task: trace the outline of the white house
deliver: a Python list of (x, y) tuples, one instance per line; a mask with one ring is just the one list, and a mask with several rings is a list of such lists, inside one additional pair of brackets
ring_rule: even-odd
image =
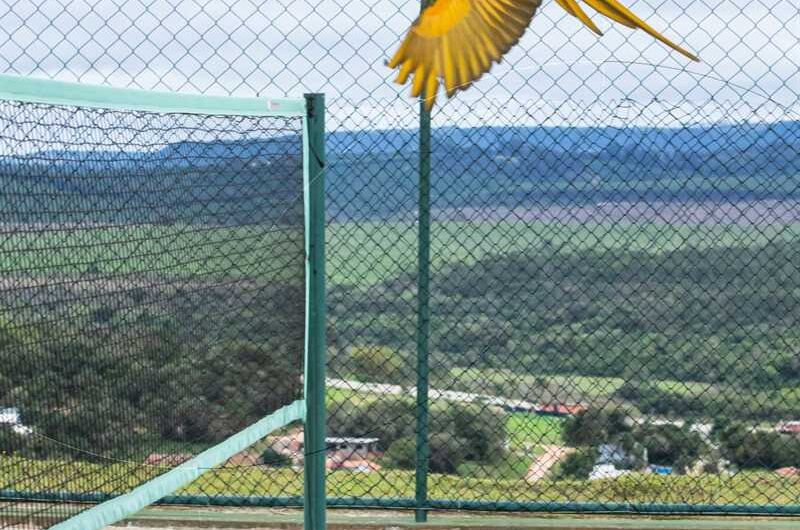
[(630, 471), (617, 469), (613, 464), (600, 464), (594, 466), (589, 476), (589, 480), (598, 480), (603, 479), (616, 478), (630, 473)]
[(20, 414), (18, 408), (14, 407), (7, 407), (5, 408), (0, 408), (0, 426), (10, 426), (15, 433), (21, 435), (27, 435), (33, 432), (30, 427), (26, 426), (21, 423)]
[(7, 407), (5, 408), (0, 408), (0, 424), (5, 425), (15, 425), (20, 423), (20, 415), (19, 410), (15, 407)]

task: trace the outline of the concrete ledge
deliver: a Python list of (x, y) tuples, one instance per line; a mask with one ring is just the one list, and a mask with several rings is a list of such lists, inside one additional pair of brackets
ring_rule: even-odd
[[(428, 523), (420, 524), (415, 523), (411, 512), (380, 510), (355, 510), (329, 509), (328, 528), (334, 530), (495, 530), (505, 528), (520, 530), (754, 530), (800, 530), (800, 517), (696, 517), (580, 516), (562, 515), (552, 516), (537, 514), (526, 515), (453, 512), (431, 512)], [(116, 526), (131, 528), (222, 529), (232, 528), (256, 530), (302, 530), (302, 511), (295, 509), (243, 509), (152, 507)]]

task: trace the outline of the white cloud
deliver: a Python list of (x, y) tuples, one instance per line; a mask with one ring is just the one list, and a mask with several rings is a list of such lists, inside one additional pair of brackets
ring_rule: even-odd
[[(126, 86), (243, 95), (296, 95), (305, 91), (323, 91), (340, 104), (363, 102), (362, 114), (381, 111), (383, 99), (408, 111), (407, 89), (390, 83), (392, 74), (383, 64), (418, 11), (417, 1), (391, 0), (258, 0), (227, 2), (82, 0), (45, 0), (41, 2), (0, 2), (0, 71)], [(590, 103), (632, 99), (646, 102), (655, 97), (672, 102), (730, 100), (756, 105), (772, 100), (787, 107), (797, 106), (800, 90), (800, 14), (794, 0), (772, 0), (770, 7), (753, 0), (719, 0), (714, 10), (699, 0), (640, 0), (631, 7), (658, 28), (700, 54), (704, 62), (692, 65), (642, 32), (635, 32), (593, 15), (607, 34), (600, 39), (562, 11), (552, 0), (548, 0), (518, 47), (473, 89), (459, 96), (461, 102), (479, 106), (484, 99), (524, 102), (559, 102), (570, 98)], [(382, 116), (383, 124), (398, 119)]]

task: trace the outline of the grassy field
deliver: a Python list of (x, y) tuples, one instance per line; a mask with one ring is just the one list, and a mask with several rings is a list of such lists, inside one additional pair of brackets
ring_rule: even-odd
[[(469, 478), (447, 475), (432, 475), (429, 480), (431, 499), (540, 501), (551, 502), (601, 502), (724, 504), (796, 504), (800, 491), (800, 478), (783, 478), (768, 472), (742, 472), (732, 476), (705, 475), (698, 477), (679, 476), (631, 475), (617, 479), (586, 482), (562, 481), (542, 481), (532, 484), (519, 480)], [(120, 492), (153, 475), (153, 471), (134, 464), (118, 464), (107, 466), (85, 463), (43, 462), (5, 456), (0, 467), (0, 482), (22, 484), (25, 492), (50, 491), (57, 485), (61, 491), (89, 491), (109, 493)], [(200, 495), (291, 496), (302, 495), (302, 472), (289, 469), (249, 468), (212, 470), (177, 494)], [(331, 472), (328, 477), (328, 495), (334, 497), (414, 497), (414, 473), (410, 471), (383, 470), (378, 473)], [(64, 474), (75, 478), (65, 483)], [(125, 476), (121, 482), (111, 478)]]
[[(621, 369), (603, 367), (602, 376), (572, 373), (591, 365), (585, 352), (616, 359), (624, 366), (627, 353), (662, 346), (649, 326), (659, 327), (660, 319), (612, 321), (606, 314), (596, 318), (577, 312), (573, 322), (567, 322), (560, 306), (552, 310), (544, 308), (551, 294), (515, 308), (514, 297), (502, 298), (515, 274), (505, 273), (506, 259), (516, 253), (513, 272), (540, 248), (559, 255), (582, 252), (581, 259), (601, 250), (620, 249), (619, 262), (632, 259), (628, 251), (663, 253), (679, 248), (752, 247), (755, 254), (770, 241), (781, 239), (796, 241), (800, 226), (752, 227), (734, 225), (582, 224), (484, 220), (473, 222), (436, 222), (433, 227), (432, 259), (434, 291), (446, 305), (433, 329), (437, 358), (446, 359), (432, 375), (433, 386), (538, 401), (580, 402), (598, 406), (616, 399), (626, 380)], [(146, 226), (15, 233), (0, 238), (0, 275), (38, 279), (98, 273), (103, 277), (140, 275), (179, 276), (203, 281), (217, 277), (285, 279), (282, 271), (296, 271), (303, 263), (296, 231), (266, 231), (257, 227)], [(612, 481), (524, 483), (518, 480), (543, 445), (561, 443), (562, 420), (527, 414), (507, 414), (505, 421), (510, 457), (496, 464), (470, 462), (455, 475), (431, 476), (431, 498), (502, 500), (787, 504), (797, 502), (800, 481), (781, 478), (769, 472), (744, 472), (735, 476), (669, 477), (631, 476)], [(416, 228), (412, 222), (392, 222), (328, 225), (329, 280), (333, 292), (346, 291), (336, 307), (331, 303), (332, 328), (341, 344), (352, 346), (358, 341), (404, 349), (413, 339), (412, 309), (398, 308), (398, 300), (413, 308), (413, 273), (416, 267)], [(43, 462), (1, 457), (0, 481), (20, 484), (27, 491), (62, 489), (81, 491), (112, 491), (108, 468), (86, 463)], [(190, 494), (263, 495), (295, 495), (301, 491), (300, 475), (290, 470), (250, 468), (213, 471), (186, 489)], [(331, 473), (331, 496), (405, 497), (413, 495), (413, 472), (385, 470), (377, 474)], [(729, 329), (720, 327), (719, 338), (699, 329), (687, 344), (685, 364), (699, 357), (697, 344), (711, 344), (714, 356), (723, 350), (734, 363), (766, 341), (750, 331), (760, 325), (766, 330), (778, 329), (766, 319), (740, 328), (749, 332), (741, 344), (715, 349), (720, 337), (730, 337)], [(663, 391), (690, 397), (712, 395), (721, 383), (692, 381), (706, 372), (706, 364), (677, 382), (672, 374), (649, 375), (666, 364), (654, 356), (647, 378)], [(497, 292), (472, 293), (466, 288), (479, 283), (459, 269), (450, 273), (454, 291), (443, 296), (435, 283), (443, 281), (448, 264), (477, 265), (497, 282)], [(344, 402), (360, 404), (381, 398), (377, 395), (330, 388), (326, 398), (331, 409)], [(483, 313), (517, 323), (517, 339), (491, 335), (499, 327)], [(554, 351), (563, 358), (577, 358), (559, 374), (543, 370)], [(117, 464), (118, 470), (131, 472), (127, 487), (150, 475), (135, 464)], [(592, 302), (604, 306), (605, 295), (611, 301), (618, 285), (607, 278), (607, 291), (594, 293)], [(797, 389), (787, 387), (783, 393), (754, 402), (788, 401)], [(593, 319), (614, 324), (612, 333), (600, 333)], [(652, 308), (656, 303), (642, 298), (636, 308)], [(781, 303), (764, 297), (762, 307), (773, 308)], [(684, 315), (700, 315), (703, 308), (688, 307)], [(529, 337), (550, 340), (550, 344), (533, 343)], [(506, 369), (514, 364), (497, 360), (519, 360), (517, 369)], [(732, 302), (747, 304), (751, 299), (731, 298)], [(64, 484), (63, 477), (74, 474), (74, 482)], [(375, 304), (382, 296), (386, 304), (376, 309)], [(459, 322), (449, 326), (448, 314)], [(608, 342), (588, 340), (608, 336)], [(498, 343), (507, 350), (497, 353)]]
[[(498, 395), (522, 399), (547, 401), (554, 400), (558, 401), (603, 404), (615, 399), (614, 394), (625, 384), (625, 379), (618, 377), (586, 376), (571, 374), (520, 374), (509, 370), (495, 369), (472, 369), (453, 368), (449, 377), (461, 389), (471, 389), (493, 387)], [(700, 382), (669, 380), (654, 380), (654, 385), (663, 391), (689, 398), (719, 392), (723, 386)], [(776, 391), (772, 399), (789, 401), (796, 398), (797, 389), (787, 388)]]
[[(523, 374), (510, 370), (486, 368), (452, 368), (448, 380), (453, 381), (461, 390), (495, 388), (497, 394), (515, 398), (547, 401), (550, 396), (541, 394), (560, 394), (563, 401), (593, 401), (609, 397), (625, 383), (623, 378), (613, 377), (548, 374)], [(510, 388), (509, 382), (513, 382), (514, 388)]]
[[(541, 445), (562, 444), (561, 433), (564, 419), (562, 418), (525, 413), (511, 413), (506, 415), (506, 434), (508, 441), (508, 449), (514, 452), (538, 454), (537, 446)], [(326, 392), (328, 408), (334, 410), (342, 403), (364, 404), (373, 400), (380, 399), (379, 395), (338, 388), (328, 388)]]
[[(738, 246), (744, 242), (749, 246), (759, 246), (775, 240), (795, 240), (800, 228), (795, 225), (759, 227), (736, 225), (668, 225), (660, 223), (563, 223), (521, 220), (517, 221), (439, 221), (432, 224), (431, 266), (433, 271), (447, 264), (457, 262), (470, 265), (492, 254), (503, 254), (523, 251), (534, 252), (536, 248), (552, 246), (566, 253), (587, 249), (627, 249), (631, 251), (664, 252), (686, 247), (703, 248)], [(416, 227), (413, 223), (391, 222), (353, 224), (344, 223), (328, 225), (328, 240), (329, 278), (332, 283), (366, 285), (380, 282), (416, 270)]]
[(546, 416), (524, 413), (513, 413), (507, 415), (506, 425), (509, 447), (513, 451), (527, 451), (538, 445), (559, 445), (563, 443), (561, 436), (564, 419), (559, 417)]
[(92, 273), (107, 275), (153, 274), (158, 275), (227, 277), (252, 276), (280, 279), (292, 277), (290, 267), (303, 266), (303, 232), (295, 227), (225, 227), (194, 225), (136, 225), (115, 227), (68, 227), (56, 229), (30, 228), (23, 227), (0, 238), (0, 274), (53, 277)]
[[(0, 242), (0, 274), (51, 275), (83, 274), (90, 270), (110, 274), (152, 273), (177, 275), (232, 276), (244, 274), (265, 275), (281, 268), (284, 261), (295, 258), (300, 235), (291, 228), (253, 226), (229, 227), (136, 225), (120, 227), (91, 227), (52, 229), (31, 228), (4, 234)], [(432, 227), (432, 269), (456, 262), (471, 264), (489, 255), (527, 251), (546, 246), (556, 247), (565, 252), (587, 249), (622, 249), (664, 252), (683, 247), (703, 248), (741, 245), (758, 246), (771, 240), (795, 238), (799, 228), (794, 225), (755, 228), (735, 225), (701, 226), (689, 225), (669, 226), (656, 223), (619, 224), (577, 223), (553, 223), (521, 221), (435, 222)], [(416, 229), (414, 223), (396, 222), (333, 223), (327, 227), (329, 278), (333, 285), (370, 285), (414, 271), (416, 267)]]
[(359, 403), (365, 403), (378, 398), (378, 395), (374, 394), (366, 393), (348, 389), (340, 388), (326, 388), (326, 399), (328, 408), (344, 402)]

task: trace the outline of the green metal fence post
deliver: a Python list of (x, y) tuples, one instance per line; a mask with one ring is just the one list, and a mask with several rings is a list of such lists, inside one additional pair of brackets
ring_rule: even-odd
[[(430, 261), (430, 183), (431, 161), (431, 114), (425, 109), (424, 100), (420, 102), (419, 157), (418, 267), (417, 288), (418, 303), (417, 312), (417, 379), (416, 422), (416, 474), (415, 497), (416, 503), (415, 518), (418, 523), (427, 521), (428, 498), (427, 485), (429, 462), (428, 414), (429, 402), (428, 394), (429, 380), (429, 344), (430, 322), (429, 291)], [(423, 10), (428, 4), (427, 0), (423, 0)]]
[(325, 100), (322, 94), (305, 94), (307, 105), (308, 189), (307, 193), (308, 205), (308, 297), (309, 326), (308, 333), (308, 355), (306, 361), (306, 398), (307, 412), (305, 426), (305, 489), (304, 530), (324, 530), (326, 526), (326, 512), (325, 469), (326, 459), (325, 436), (326, 425), (325, 402), (326, 340), (325, 329), (325, 231), (324, 182), (325, 139), (324, 124)]

